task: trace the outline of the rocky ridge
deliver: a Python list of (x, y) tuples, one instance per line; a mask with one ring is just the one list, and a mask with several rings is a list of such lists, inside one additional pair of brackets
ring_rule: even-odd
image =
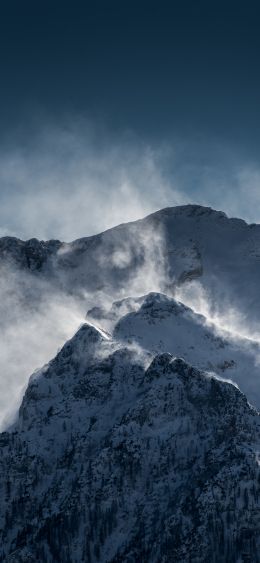
[(259, 414), (248, 403), (244, 395), (232, 384), (218, 380), (167, 353), (153, 355), (126, 345), (86, 323), (48, 365), (32, 376), (21, 406), (18, 419), (14, 426), (0, 436), (1, 450), (0, 473), (1, 495), (0, 521), (2, 561), (27, 562), (31, 561), (76, 563), (81, 561), (132, 562), (205, 562), (259, 561), (260, 537), (259, 485), (260, 481), (259, 454)]

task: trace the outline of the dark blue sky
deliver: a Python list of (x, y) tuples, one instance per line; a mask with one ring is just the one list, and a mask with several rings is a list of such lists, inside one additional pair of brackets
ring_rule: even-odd
[(0, 99), (2, 133), (21, 121), (24, 127), (30, 113), (42, 109), (54, 117), (71, 112), (83, 113), (105, 121), (110, 127), (135, 130), (141, 135), (158, 139), (174, 135), (208, 136), (226, 140), (256, 155), (260, 147), (260, 32), (259, 2), (183, 1), (120, 1), (73, 2), (47, 1), (30, 2), (25, 0), (2, 3), (0, 11), (0, 59), (1, 81)]
[(141, 143), (157, 146), (164, 144), (186, 147), (186, 164), (191, 167), (208, 166), (225, 167), (227, 159), (246, 162), (253, 166), (259, 167), (260, 135), (260, 11), (259, 2), (207, 1), (114, 1), (20, 1), (10, 0), (0, 6), (0, 145), (2, 149), (33, 147), (38, 129), (47, 122), (59, 127), (72, 120), (91, 120), (115, 139), (127, 133), (136, 136)]

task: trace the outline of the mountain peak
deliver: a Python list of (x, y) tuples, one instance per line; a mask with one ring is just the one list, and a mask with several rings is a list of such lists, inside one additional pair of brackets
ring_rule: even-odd
[[(259, 549), (259, 512), (257, 494), (259, 467), (257, 460), (260, 429), (258, 416), (235, 386), (212, 379), (183, 360), (166, 353), (157, 355), (146, 370), (142, 365), (139, 349), (126, 347), (91, 357), (86, 353), (90, 340), (99, 345), (104, 341), (98, 330), (85, 323), (68, 345), (77, 353), (57, 357), (30, 383), (23, 402), (18, 423), (0, 438), (1, 448), (0, 481), (3, 493), (0, 511), (1, 559), (8, 560), (14, 555), (16, 561), (100, 561), (152, 561), (214, 561), (240, 560), (246, 552), (254, 562)], [(220, 545), (218, 541), (223, 517), (226, 532)], [(254, 540), (244, 543), (251, 533)], [(79, 355), (78, 342), (83, 350)], [(232, 505), (232, 518), (229, 512)]]
[(182, 216), (192, 217), (211, 216), (220, 218), (224, 219), (228, 219), (228, 216), (223, 211), (215, 210), (214, 208), (197, 204), (185, 204), (183, 205), (175, 206), (164, 208), (153, 213), (149, 216), (153, 217), (161, 215), (164, 216)]

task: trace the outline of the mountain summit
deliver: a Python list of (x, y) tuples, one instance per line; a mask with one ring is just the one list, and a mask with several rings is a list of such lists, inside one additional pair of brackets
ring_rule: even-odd
[(59, 241), (39, 242), (35, 238), (25, 242), (9, 237), (0, 238), (0, 264), (11, 264), (30, 272), (41, 279), (46, 279), (59, 288), (71, 294), (80, 295), (84, 292), (92, 292), (102, 291), (113, 295), (114, 299), (151, 291), (174, 292), (176, 288), (195, 280), (199, 281), (209, 300), (221, 316), (229, 309), (239, 310), (242, 318), (254, 329), (259, 329), (260, 305), (258, 294), (258, 282), (260, 274), (260, 225), (249, 225), (240, 219), (229, 219), (224, 213), (197, 205), (188, 205), (164, 209), (136, 222), (123, 224), (98, 235), (82, 238), (70, 243), (63, 243)]

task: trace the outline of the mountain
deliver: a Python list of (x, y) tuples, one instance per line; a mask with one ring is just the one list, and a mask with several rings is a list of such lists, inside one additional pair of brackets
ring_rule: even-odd
[(137, 348), (123, 345), (89, 324), (85, 324), (50, 363), (31, 377), (15, 425), (0, 436), (1, 452), (0, 468), (1, 500), (0, 513), (1, 561), (20, 563), (30, 561), (75, 563), (80, 562), (185, 562), (191, 561), (220, 563), (244, 561), (257, 562), (260, 554), (259, 467), (259, 415), (248, 403), (244, 395), (232, 384), (215, 379), (166, 353), (151, 356)]
[[(119, 339), (128, 342), (136, 343), (145, 349), (153, 353), (168, 352), (175, 356), (184, 358), (187, 362), (205, 371), (213, 372), (223, 378), (230, 379), (239, 386), (253, 405), (260, 409), (260, 387), (259, 383), (260, 369), (260, 344), (256, 342), (233, 335), (226, 331), (217, 331), (215, 326), (207, 322), (206, 318), (198, 314), (183, 304), (165, 295), (151, 292), (149, 295), (131, 301), (133, 310), (128, 312), (115, 321), (114, 336)], [(123, 300), (116, 305), (118, 310), (122, 312), (129, 306), (129, 300)], [(88, 313), (94, 317), (95, 310)], [(116, 306), (112, 306), (113, 311)]]
[(247, 322), (251, 331), (259, 331), (260, 302), (258, 296), (258, 282), (260, 274), (260, 225), (249, 225), (241, 219), (230, 219), (224, 213), (197, 205), (187, 205), (164, 209), (136, 222), (120, 225), (101, 234), (80, 239), (68, 244), (57, 241), (41, 242), (34, 239), (25, 242), (9, 237), (0, 238), (0, 263), (15, 264), (39, 277), (47, 279), (70, 293), (81, 295), (87, 292), (101, 292), (112, 295), (114, 299), (152, 291), (173, 292), (179, 287), (193, 280), (199, 280), (206, 293), (212, 310), (223, 316), (227, 316), (227, 311), (235, 309), (240, 315), (239, 319), (242, 329)]
[[(0, 435), (0, 561), (18, 563), (247, 563), (260, 563), (260, 438), (259, 335), (260, 226), (250, 225), (209, 208), (191, 205), (162, 210), (139, 221), (119, 226), (98, 235), (67, 243), (56, 241), (21, 240), (8, 237), (0, 238), (0, 312), (1, 340), (10, 349), (0, 370), (5, 387), (11, 388), (15, 374), (22, 372), (24, 355), (31, 357), (38, 349), (57, 341), (57, 326), (69, 324), (69, 311), (79, 322), (84, 316), (86, 320), (50, 361), (31, 375), (15, 420)], [(207, 317), (197, 313), (204, 299)], [(16, 372), (11, 372), (12, 361), (17, 364)]]

